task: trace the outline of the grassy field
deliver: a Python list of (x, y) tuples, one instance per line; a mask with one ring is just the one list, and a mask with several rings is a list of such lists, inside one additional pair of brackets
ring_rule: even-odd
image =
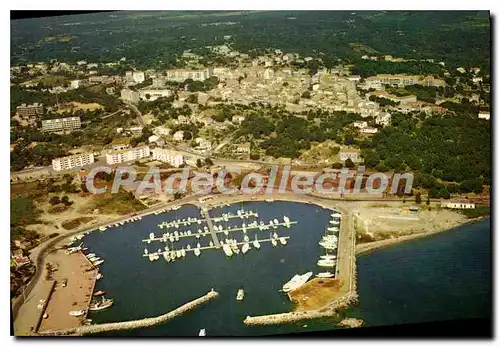
[(66, 221), (61, 224), (63, 228), (67, 230), (71, 230), (76, 228), (95, 219), (96, 218), (90, 217), (80, 217), (75, 219), (67, 221)]
[(122, 190), (118, 194), (107, 193), (100, 195), (93, 196), (93, 201), (89, 202), (86, 207), (87, 212), (91, 213), (94, 209), (98, 209), (100, 214), (115, 214), (124, 215), (142, 210), (146, 208), (145, 206), (128, 193)]

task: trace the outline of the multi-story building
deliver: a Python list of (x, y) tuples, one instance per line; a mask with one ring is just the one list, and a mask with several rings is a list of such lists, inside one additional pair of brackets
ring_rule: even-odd
[(154, 148), (152, 151), (152, 156), (154, 160), (157, 160), (162, 162), (167, 163), (174, 167), (178, 167), (182, 165), (184, 163), (184, 159), (183, 155), (176, 151), (170, 150), (171, 149), (158, 148)]
[(236, 152), (238, 153), (242, 153), (249, 154), (251, 149), (251, 147), (250, 143), (244, 143), (242, 144), (238, 144), (236, 147)]
[(465, 199), (462, 200), (458, 199), (459, 200), (443, 201), (441, 204), (441, 208), (458, 209), (475, 209), (475, 203)]
[(173, 140), (178, 141), (182, 141), (184, 138), (184, 131), (180, 130), (180, 131), (175, 132), (173, 136)]
[(134, 136), (138, 136), (142, 135), (143, 131), (143, 127), (141, 126), (135, 126), (128, 128), (128, 132), (129, 130)]
[(132, 78), (135, 83), (141, 83), (145, 81), (145, 76), (144, 72), (138, 71), (136, 71), (132, 73)]
[(71, 89), (78, 89), (80, 86), (81, 80), (72, 80), (71, 83)]
[(365, 121), (355, 121), (353, 124), (354, 127), (357, 128), (361, 129), (364, 128), (368, 127), (368, 123)]
[(138, 103), (140, 99), (140, 95), (138, 92), (128, 89), (122, 89), (121, 92), (121, 99), (128, 102), (134, 103)]
[(155, 89), (149, 88), (147, 89), (143, 89), (139, 90), (139, 96), (141, 100), (146, 101), (153, 101), (161, 97), (169, 97), (172, 95), (172, 91), (169, 89)]
[(354, 151), (350, 150), (348, 151), (342, 151), (339, 153), (339, 157), (342, 162), (346, 161), (347, 159), (351, 159), (352, 162), (359, 162), (359, 155), (358, 151)]
[(207, 69), (200, 70), (185, 70), (181, 69), (171, 70), (167, 71), (167, 80), (179, 82), (183, 82), (187, 79), (191, 79), (195, 81), (203, 81), (211, 77), (213, 73), (212, 69)]
[(68, 117), (64, 118), (45, 120), (42, 121), (42, 127), (41, 132), (50, 132), (71, 131), (81, 128), (81, 122), (80, 117)]
[(391, 114), (387, 113), (383, 113), (378, 115), (375, 117), (375, 123), (379, 125), (386, 126), (390, 124), (391, 120)]
[(16, 108), (17, 114), (21, 117), (32, 117), (34, 116), (43, 114), (44, 110), (43, 104), (41, 103), (35, 103), (31, 105), (22, 104)]
[(396, 85), (401, 87), (418, 84), (426, 86), (434, 86), (438, 87), (441, 86), (445, 86), (445, 80), (437, 79), (432, 76), (410, 75), (394, 74), (396, 75), (388, 74), (379, 74), (377, 75), (366, 78), (366, 84), (373, 83), (379, 84), (379, 82), (382, 84)]
[(136, 147), (134, 148), (117, 151), (108, 152), (106, 155), (106, 160), (107, 164), (118, 164), (123, 162), (139, 160), (146, 157), (150, 157), (150, 151), (149, 146), (142, 146), (140, 147)]
[(483, 119), (490, 120), (490, 112), (479, 112), (478, 117), (478, 118)]
[(85, 153), (83, 154), (74, 155), (63, 157), (57, 158), (52, 160), (52, 166), (55, 171), (67, 170), (75, 168), (80, 167), (94, 163), (94, 153)]
[(369, 127), (365, 127), (360, 130), (361, 133), (369, 134), (373, 134), (378, 132), (378, 129), (377, 128)]

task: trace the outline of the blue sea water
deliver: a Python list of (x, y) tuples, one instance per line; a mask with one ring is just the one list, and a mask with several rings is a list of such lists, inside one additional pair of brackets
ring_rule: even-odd
[[(148, 244), (142, 242), (152, 231), (158, 236), (167, 231), (156, 228), (158, 223), (179, 218), (199, 217), (199, 210), (191, 205), (165, 214), (143, 217), (142, 221), (110, 229), (105, 232), (93, 232), (84, 238), (86, 247), (106, 261), (101, 267), (104, 278), (98, 281), (96, 290), (105, 290), (115, 302), (112, 308), (88, 315), (96, 323), (130, 320), (160, 315), (208, 292), (212, 287), (220, 293), (219, 297), (167, 323), (150, 328), (110, 333), (105, 335), (150, 336), (195, 336), (202, 327), (212, 336), (249, 336), (288, 333), (338, 328), (333, 318), (275, 326), (248, 327), (241, 322), (247, 316), (289, 311), (294, 305), (278, 289), (294, 275), (312, 270), (317, 274), (316, 262), (321, 251), (318, 244), (330, 217), (330, 211), (315, 205), (287, 202), (246, 202), (211, 210), (211, 217), (228, 212), (236, 213), (239, 208), (259, 212), (259, 220), (267, 222), (276, 218), (281, 221), (284, 215), (299, 223), (288, 229), (281, 227), (275, 230), (280, 236), (291, 236), (287, 245), (273, 248), (270, 243), (263, 243), (260, 250), (252, 249), (246, 254), (227, 258), (221, 250), (205, 250), (198, 259), (191, 253), (183, 260), (167, 263), (161, 258), (153, 262), (142, 256), (145, 247), (151, 252), (164, 248), (164, 243), (155, 242)], [(490, 222), (486, 220), (443, 233), (360, 256), (357, 261), (359, 304), (347, 310), (346, 315), (363, 318), (367, 326), (489, 316), (491, 303), (490, 290), (491, 271), (490, 264)], [(257, 235), (260, 239), (269, 238), (270, 231), (248, 232), (251, 241)], [(234, 300), (239, 287), (245, 288), (245, 298), (242, 303)], [(234, 219), (222, 225), (241, 225), (241, 219)], [(199, 225), (190, 225), (178, 229), (195, 231)], [(230, 235), (241, 241), (241, 231)], [(199, 241), (204, 246), (210, 241), (209, 237)], [(197, 241), (193, 240), (189, 244), (195, 247)], [(185, 246), (189, 243), (184, 241), (181, 246)]]

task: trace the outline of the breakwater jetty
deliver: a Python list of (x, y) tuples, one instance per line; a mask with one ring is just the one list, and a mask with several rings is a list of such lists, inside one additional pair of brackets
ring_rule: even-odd
[(183, 305), (172, 311), (162, 315), (155, 317), (146, 318), (138, 320), (100, 324), (84, 326), (59, 330), (52, 330), (39, 333), (41, 335), (51, 336), (74, 335), (80, 335), (91, 334), (122, 330), (135, 329), (149, 327), (166, 322), (191, 310), (202, 304), (203, 304), (214, 298), (218, 297), (218, 292), (212, 290), (205, 295)]

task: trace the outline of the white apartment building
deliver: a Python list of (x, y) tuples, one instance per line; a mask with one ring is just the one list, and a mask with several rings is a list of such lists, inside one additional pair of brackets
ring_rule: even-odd
[(173, 136), (173, 140), (178, 141), (182, 141), (184, 138), (184, 131), (181, 130), (176, 132), (175, 133)]
[(369, 124), (365, 121), (355, 121), (353, 124), (354, 127), (357, 128), (362, 129), (367, 127), (368, 125)]
[(145, 76), (144, 72), (136, 71), (132, 73), (132, 78), (135, 83), (141, 83), (145, 81)]
[(191, 79), (195, 81), (203, 81), (211, 77), (213, 73), (212, 69), (194, 70), (189, 70), (177, 69), (175, 70), (171, 70), (167, 71), (167, 80), (179, 82), (183, 82), (187, 79)]
[(391, 114), (387, 113), (383, 113), (375, 117), (375, 123), (379, 125), (386, 126), (390, 124), (391, 120)]
[(376, 128), (370, 127), (366, 127), (361, 129), (361, 133), (369, 134), (373, 134), (378, 132), (378, 129)]
[(80, 117), (67, 117), (65, 118), (45, 120), (42, 120), (42, 127), (41, 132), (51, 132), (70, 131), (81, 128), (81, 124)]
[(176, 151), (175, 151), (168, 149), (158, 148), (154, 148), (152, 151), (152, 155), (153, 159), (159, 161), (170, 164), (170, 165), (174, 167), (178, 167), (182, 165), (184, 163), (184, 159), (183, 155)]
[(121, 99), (128, 102), (134, 103), (138, 103), (140, 99), (140, 95), (138, 92), (128, 89), (122, 89), (121, 92)]
[(143, 127), (141, 126), (135, 126), (128, 128), (128, 132), (129, 130), (134, 136), (138, 136), (142, 135), (143, 131)]
[(204, 151), (211, 150), (212, 146), (212, 144), (210, 141), (200, 137), (199, 137), (195, 139), (195, 143), (197, 144), (197, 148), (196, 149), (200, 151)]
[(235, 123), (241, 124), (245, 119), (245, 117), (240, 115), (236, 115), (232, 117), (232, 122)]
[(453, 201), (445, 201), (441, 203), (441, 207), (452, 209), (475, 209), (475, 203), (471, 202), (468, 200), (455, 200)]
[(94, 153), (86, 153), (84, 154), (80, 154), (57, 158), (52, 160), (52, 166), (55, 171), (69, 170), (75, 168), (80, 167), (94, 163)]
[(349, 158), (353, 162), (359, 162), (359, 153), (356, 151), (341, 151), (339, 154), (340, 161), (344, 162), (345, 161)]
[(71, 89), (78, 89), (80, 86), (81, 81), (79, 80), (72, 80), (71, 83)]
[(154, 101), (159, 98), (162, 97), (169, 97), (172, 95), (172, 91), (169, 89), (153, 89), (147, 88), (149, 89), (145, 89), (139, 90), (139, 96), (141, 100), (146, 101)]
[(123, 162), (139, 160), (146, 157), (150, 157), (150, 150), (148, 146), (142, 146), (124, 150), (118, 151), (108, 152), (106, 155), (106, 160), (107, 164), (118, 164)]
[(481, 112), (478, 114), (478, 118), (488, 120), (490, 120), (490, 112)]

